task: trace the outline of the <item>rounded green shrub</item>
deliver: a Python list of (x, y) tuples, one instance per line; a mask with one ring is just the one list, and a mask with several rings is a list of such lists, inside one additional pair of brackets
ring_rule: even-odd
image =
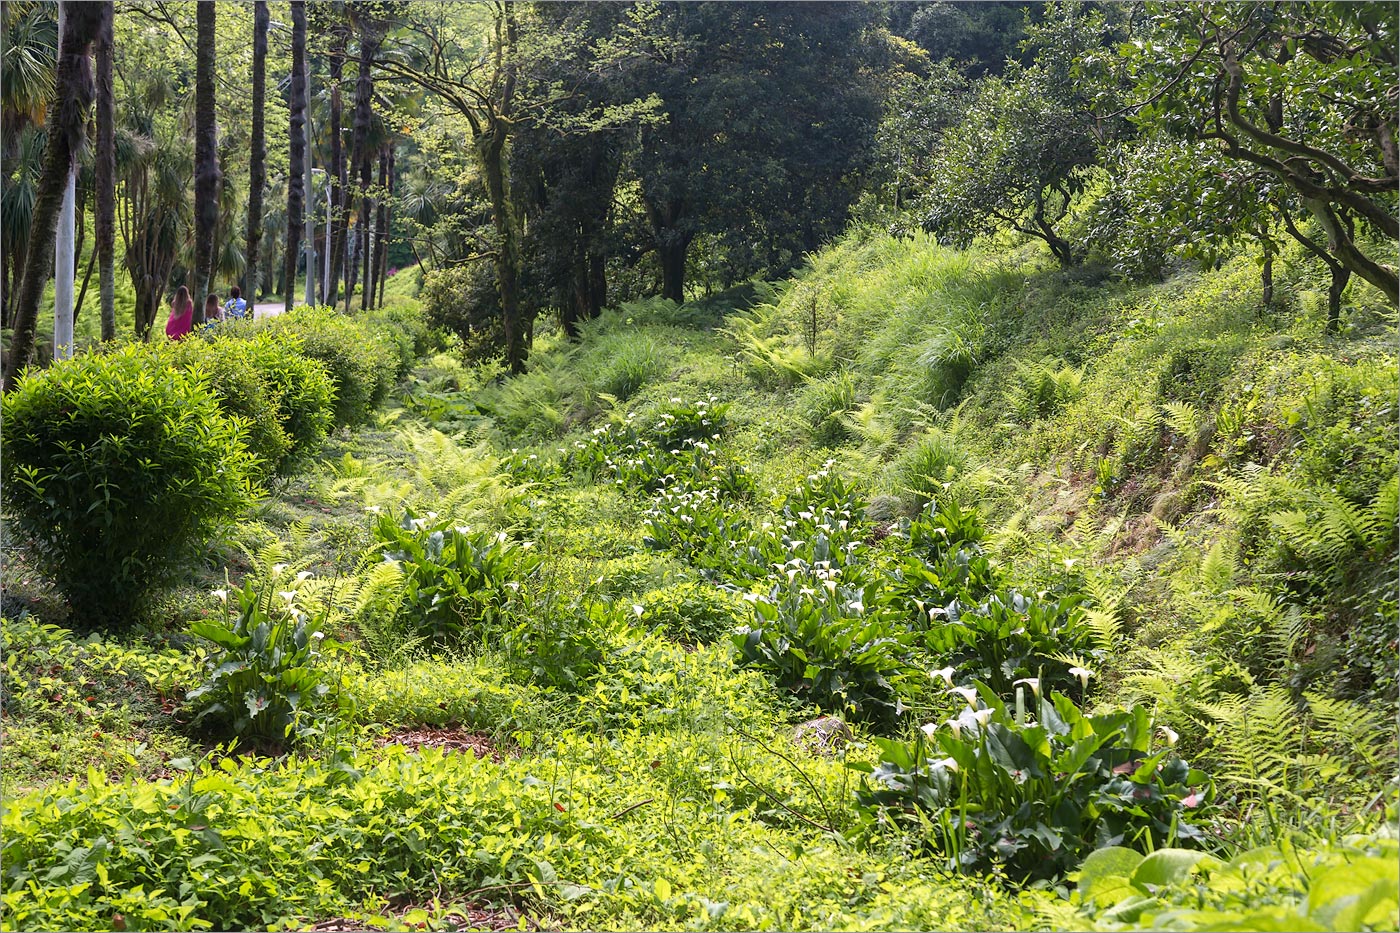
[(952, 435), (937, 429), (930, 429), (923, 437), (909, 447), (889, 465), (888, 476), (901, 495), (912, 499), (915, 510), (921, 510), (937, 499), (966, 468), (969, 460), (967, 452), (958, 446), (956, 439)]
[(397, 378), (401, 379), (406, 376), (417, 359), (442, 348), (443, 334), (431, 327), (421, 306), (416, 301), (390, 305), (370, 312), (366, 319), (382, 331), (394, 346), (398, 355), (397, 366)]
[(289, 442), (288, 448), (273, 468), (278, 475), (286, 475), (318, 450), (322, 442), (334, 425), (336, 389), (325, 365), (319, 360), (303, 353), (301, 338), (292, 334), (274, 334), (263, 331), (227, 347), (228, 352), (236, 352), (260, 375), (276, 410), (278, 421)]
[(29, 544), (28, 552), (68, 599), (78, 619), (102, 625), (128, 623), (160, 588), (190, 563), (200, 542), (249, 501), (251, 458), (241, 439), (238, 425), (222, 414), (203, 374), (167, 366), (165, 357), (140, 345), (77, 358), (28, 375), (3, 401), (3, 500), (16, 528)]
[(335, 389), (334, 424), (338, 426), (361, 424), (369, 421), (375, 409), (385, 398), (395, 382), (399, 355), (384, 335), (328, 308), (305, 307), (273, 319), (268, 329), (279, 336), (294, 336), (300, 339), (303, 354), (324, 364)]
[(241, 350), (240, 344), (225, 338), (212, 337), (208, 339), (192, 339), (155, 345), (155, 349), (167, 355), (171, 364), (180, 369), (205, 374), (209, 388), (222, 412), (239, 423), (245, 446), (254, 458), (251, 467), (252, 476), (260, 482), (275, 473), (292, 448), (292, 441), (283, 426), (276, 400), (263, 374)]

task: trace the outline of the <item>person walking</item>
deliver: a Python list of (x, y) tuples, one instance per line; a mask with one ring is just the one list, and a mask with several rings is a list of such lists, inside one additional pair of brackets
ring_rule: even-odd
[(182, 285), (178, 289), (172, 301), (169, 318), (166, 327), (166, 336), (173, 340), (179, 340), (191, 333), (193, 310), (194, 306), (187, 287)]

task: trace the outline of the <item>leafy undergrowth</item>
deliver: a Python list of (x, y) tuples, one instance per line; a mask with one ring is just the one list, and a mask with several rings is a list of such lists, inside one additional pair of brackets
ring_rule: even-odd
[(1349, 335), (1324, 339), (1315, 291), (1303, 273), (1281, 284), (1278, 307), (1256, 308), (1247, 263), (1142, 287), (1070, 279), (1027, 258), (945, 252), (925, 241), (851, 238), (820, 253), (803, 275), (744, 303), (638, 304), (605, 313), (576, 345), (542, 340), (527, 376), (508, 379), (442, 354), (422, 361), (373, 426), (332, 437), (311, 469), (288, 480), (209, 548), (205, 569), (121, 635), (90, 635), (37, 585), (6, 576), (4, 929), (558, 928), (563, 929), (1380, 929), (1396, 927), (1395, 664), (1394, 317), (1354, 295)]

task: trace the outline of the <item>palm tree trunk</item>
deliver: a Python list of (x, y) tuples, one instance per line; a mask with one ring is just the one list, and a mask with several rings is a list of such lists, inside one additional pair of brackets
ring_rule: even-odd
[(379, 303), (378, 297), (382, 280), (382, 261), (384, 257), (384, 247), (386, 220), (386, 199), (383, 194), (387, 189), (388, 162), (387, 147), (380, 149), (379, 163), (378, 190), (381, 194), (376, 205), (374, 231), (374, 246), (371, 264), (368, 295), (370, 299), (368, 306), (377, 307)]
[(252, 127), (246, 249), (245, 286), (250, 318), (260, 290), (259, 252), (262, 238), (263, 199), (266, 176), (265, 106), (267, 39), (269, 24), (269, 13), (266, 0), (258, 0), (254, 4), (252, 87)]
[(215, 41), (216, 12), (213, 0), (201, 0), (196, 5), (197, 33), (196, 43), (195, 144), (195, 253), (191, 284), (194, 307), (193, 321), (196, 326), (204, 323), (204, 296), (209, 293), (213, 274), (215, 233), (219, 217), (218, 191), (221, 175), (217, 151), (214, 77), (216, 48)]
[(330, 127), (331, 187), (330, 202), (332, 214), (331, 240), (328, 246), (331, 264), (326, 284), (326, 304), (334, 308), (338, 302), (340, 282), (345, 261), (347, 207), (346, 200), (346, 159), (341, 137), (343, 114), (342, 87), (347, 31), (343, 24), (337, 23), (334, 28), (332, 46), (330, 52)]
[(295, 283), (301, 243), (301, 229), (303, 222), (303, 179), (305, 158), (306, 82), (306, 14), (303, 0), (294, 0), (291, 4), (292, 22), (292, 72), (290, 84), (289, 164), (287, 226), (287, 244), (284, 262), (285, 290), (285, 311), (291, 311), (295, 300)]
[(85, 114), (95, 95), (87, 53), (98, 31), (104, 4), (82, 3), (67, 8), (60, 44), (55, 85), (55, 102), (48, 113), (48, 139), (43, 171), (38, 182), (24, 277), (20, 288), (9, 357), (4, 368), (3, 391), (14, 389), (20, 371), (28, 364), (33, 347), (38, 308), (44, 287), (53, 268), (54, 240), (64, 189), (85, 132)]
[[(361, 197), (361, 210), (356, 224), (357, 254), (364, 265), (364, 284), (366, 291), (362, 298), (362, 307), (367, 307), (368, 263), (368, 230), (373, 218), (373, 206), (370, 190), (372, 179), (372, 155), (369, 150), (368, 141), (372, 118), (373, 80), (372, 65), (381, 40), (377, 24), (366, 16), (360, 23), (360, 51), (356, 93), (354, 127), (352, 141), (352, 164), (358, 166)], [(357, 269), (348, 269), (347, 294), (347, 311), (350, 305)], [(347, 190), (347, 203), (353, 197)]]
[(394, 186), (395, 155), (393, 144), (387, 147), (387, 164), (383, 182), (384, 193), (381, 208), (383, 219), (379, 234), (379, 269), (378, 278), (377, 307), (383, 307), (388, 265), (388, 249), (392, 217), (392, 198)]
[(96, 113), (97, 135), (95, 157), (95, 249), (98, 259), (101, 340), (105, 342), (116, 339), (114, 296), (115, 186), (115, 157), (113, 73), (114, 40), (113, 35), (113, 3), (104, 1), (101, 5), (101, 20), (95, 46), (96, 80)]

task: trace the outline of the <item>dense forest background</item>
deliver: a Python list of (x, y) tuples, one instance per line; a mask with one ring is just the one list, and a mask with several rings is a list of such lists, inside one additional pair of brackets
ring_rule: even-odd
[[(139, 315), (122, 325), (145, 334), (163, 297), (180, 282), (241, 283), (247, 292), (290, 296), (305, 268), (302, 204), (310, 203), (318, 302), (335, 306), (357, 288), (375, 304), (391, 269), (419, 275), (429, 313), (484, 358), (501, 353), (520, 372), (540, 319), (571, 333), (606, 306), (656, 293), (675, 300), (789, 272), (853, 221), (901, 233), (922, 229), (955, 246), (1000, 230), (1043, 240), (1059, 263), (1151, 279), (1182, 260), (1212, 265), (1239, 248), (1259, 253), (1264, 300), (1270, 300), (1272, 259), (1286, 243), (1299, 243), (1332, 277), (1329, 317), (1335, 327), (1344, 290), (1354, 276), (1394, 298), (1394, 13), (1384, 4), (871, 3), (865, 4), (443, 4), (311, 3), (298, 32), (294, 5), (218, 6), (201, 26), (192, 3), (118, 3), (112, 25), (118, 239)], [(13, 327), (47, 137), (45, 116), (57, 40), (54, 3), (8, 2), (5, 7), (6, 74), (3, 221), (7, 324)], [(79, 145), (78, 240), (86, 247), (97, 176), (91, 141)], [(212, 64), (202, 93), (197, 61)], [(95, 114), (79, 135), (97, 138)]]

